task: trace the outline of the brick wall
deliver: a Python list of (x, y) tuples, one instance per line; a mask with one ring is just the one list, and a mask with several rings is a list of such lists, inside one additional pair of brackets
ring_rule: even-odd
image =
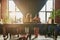
[(2, 18), (4, 19), (6, 17), (7, 11), (7, 0), (2, 0)]
[[(55, 10), (56, 10), (60, 9), (60, 0), (55, 0)], [(59, 16), (56, 16), (55, 21), (56, 23), (60, 23), (60, 20), (59, 22), (60, 18)]]
[(55, 7), (56, 11), (58, 9), (60, 9), (60, 0), (55, 0)]

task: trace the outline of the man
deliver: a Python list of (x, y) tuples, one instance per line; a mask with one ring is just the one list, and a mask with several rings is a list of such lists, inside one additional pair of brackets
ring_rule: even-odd
[(33, 22), (37, 23), (41, 23), (40, 20), (39, 16), (37, 15), (35, 15), (34, 19), (33, 17)]

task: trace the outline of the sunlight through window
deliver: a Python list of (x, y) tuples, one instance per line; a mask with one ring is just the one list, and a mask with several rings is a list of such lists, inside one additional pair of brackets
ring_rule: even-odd
[(15, 11), (15, 5), (13, 1), (9, 1), (9, 11)]
[(41, 18), (41, 23), (47, 23), (48, 19), (49, 18), (51, 13), (53, 9), (53, 0), (47, 0), (47, 2), (46, 3), (40, 11), (39, 14), (40, 20)]
[(9, 7), (9, 19), (14, 21), (12, 22), (15, 23), (16, 25), (16, 23), (20, 24), (23, 23), (23, 15), (17, 7), (13, 1), (14, 0), (10, 0), (8, 1)]

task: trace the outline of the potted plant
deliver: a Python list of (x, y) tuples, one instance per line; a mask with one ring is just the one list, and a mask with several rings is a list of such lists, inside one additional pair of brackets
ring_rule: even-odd
[(56, 10), (53, 10), (50, 16), (51, 18), (51, 19), (55, 20), (55, 23), (60, 23), (60, 9)]
[(56, 10), (55, 16), (56, 14), (55, 18), (55, 22), (57, 23), (60, 23), (60, 9)]
[(49, 18), (48, 19), (48, 24), (54, 24), (55, 12), (55, 11), (54, 9), (51, 13)]

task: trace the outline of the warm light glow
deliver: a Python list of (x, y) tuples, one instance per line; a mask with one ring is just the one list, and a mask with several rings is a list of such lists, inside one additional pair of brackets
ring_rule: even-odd
[(20, 23), (19, 24), (23, 23), (23, 16), (21, 12), (12, 12), (8, 14), (10, 15), (9, 16), (10, 20), (15, 21), (16, 18), (16, 23)]
[(16, 24), (16, 23), (20, 24), (23, 23), (23, 15), (17, 7), (13, 1), (9, 1), (9, 18), (12, 22)]
[(14, 19), (15, 17), (15, 12), (10, 12), (9, 15), (10, 18)]
[(23, 22), (23, 16), (21, 12), (16, 12), (15, 17), (16, 15), (16, 19), (18, 24), (22, 24)]
[(13, 1), (9, 1), (9, 11), (15, 11), (15, 5)]
[(23, 16), (21, 12), (16, 12), (15, 17), (16, 15), (16, 19), (23, 18)]

